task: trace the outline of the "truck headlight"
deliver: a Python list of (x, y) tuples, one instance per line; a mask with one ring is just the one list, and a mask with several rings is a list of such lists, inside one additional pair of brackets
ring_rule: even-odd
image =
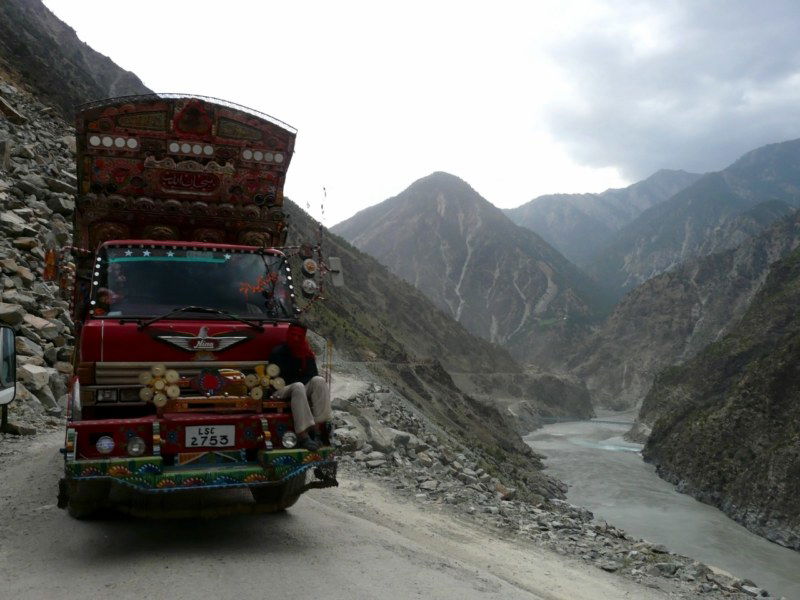
[(143, 455), (146, 449), (146, 443), (142, 438), (137, 436), (133, 436), (128, 440), (126, 448), (129, 456), (139, 457)]
[(301, 290), (305, 298), (311, 298), (315, 296), (318, 291), (318, 287), (315, 281), (311, 279), (305, 279), (301, 285)]
[(289, 449), (294, 448), (297, 444), (297, 435), (293, 432), (290, 431), (283, 434), (281, 440), (283, 447)]
[(99, 453), (106, 455), (111, 453), (114, 449), (115, 443), (112, 437), (105, 435), (99, 438), (96, 443), (96, 448)]

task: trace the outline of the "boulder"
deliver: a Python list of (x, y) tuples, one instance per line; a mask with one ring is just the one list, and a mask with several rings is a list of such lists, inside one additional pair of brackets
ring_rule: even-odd
[(54, 363), (54, 368), (60, 373), (67, 376), (71, 376), (73, 373), (73, 367), (71, 363), (62, 361), (58, 361)]
[(25, 311), (19, 306), (15, 304), (9, 304), (0, 302), (0, 322), (13, 326), (21, 323), (25, 315)]
[(716, 584), (723, 590), (729, 592), (737, 592), (739, 580), (729, 572), (720, 568), (711, 565), (707, 565), (709, 570), (706, 574), (707, 580)]
[(53, 393), (56, 398), (58, 398), (68, 393), (65, 377), (61, 373), (54, 369), (50, 369), (49, 387)]
[(22, 280), (25, 284), (29, 286), (33, 284), (36, 278), (35, 277), (31, 270), (26, 267), (20, 266), (17, 270), (17, 274)]
[(36, 315), (26, 314), (23, 320), (32, 327), (33, 327), (37, 334), (46, 339), (52, 341), (58, 336), (65, 327), (60, 321), (51, 321), (34, 316)]
[(38, 403), (38, 399), (26, 388), (24, 384), (18, 381), (16, 384), (16, 391), (15, 400), (23, 402), (29, 402), (33, 401)]
[[(30, 388), (36, 391), (48, 386), (50, 378), (50, 369), (43, 367), (30, 364), (25, 364), (18, 369), (17, 374), (18, 378)], [(55, 405), (55, 398), (53, 402)]]
[[(15, 273), (19, 266), (15, 260), (11, 258), (4, 258), (0, 260), (0, 268), (6, 273)], [(8, 217), (8, 219), (17, 219), (22, 225), (25, 222), (14, 213), (0, 213), (0, 222), (2, 222), (4, 218)]]
[(11, 304), (15, 304), (20, 306), (26, 310), (30, 311), (35, 309), (37, 302), (33, 297), (15, 290), (13, 291), (2, 293), (2, 301)]
[(74, 212), (75, 206), (74, 200), (61, 195), (49, 197), (46, 202), (48, 207), (55, 212), (62, 215), (70, 215)]
[(18, 237), (12, 241), (14, 246), (20, 249), (26, 250), (30, 250), (37, 246), (38, 242), (35, 238), (31, 237)]
[(409, 442), (411, 437), (410, 433), (389, 427), (390, 428), (385, 428), (385, 434), (392, 448), (397, 448), (401, 446), (406, 446)]
[(43, 357), (35, 356), (17, 355), (17, 360), (18, 368), (24, 365), (33, 365), (39, 367), (43, 367), (45, 363)]
[(434, 463), (433, 459), (425, 452), (420, 452), (415, 455), (418, 462), (423, 466), (427, 468), (432, 467)]
[(44, 351), (42, 347), (31, 340), (23, 336), (17, 336), (15, 342), (16, 351), (19, 355), (36, 356), (40, 357), (44, 355)]
[(56, 412), (60, 412), (57, 400), (53, 392), (48, 385), (36, 390), (33, 393), (46, 410)]
[(67, 183), (58, 179), (50, 177), (43, 177), (43, 180), (48, 189), (54, 192), (58, 192), (70, 194), (74, 194), (76, 191), (75, 187), (69, 183)]
[(764, 594), (762, 589), (755, 586), (743, 585), (742, 584), (741, 589), (747, 596), (754, 597), (761, 597), (769, 594)]
[(47, 186), (46, 182), (43, 176), (34, 173), (30, 173), (17, 180), (17, 186), (28, 194), (36, 194), (45, 190)]
[(72, 154), (76, 153), (77, 149), (76, 143), (76, 139), (74, 135), (66, 135), (60, 138), (61, 143), (63, 143)]
[(4, 115), (10, 122), (19, 125), (27, 123), (27, 118), (19, 112), (4, 98), (0, 96), (0, 114)]
[(10, 211), (3, 212), (0, 212), (0, 227), (1, 227), (13, 233), (21, 233), (24, 229), (26, 223), (22, 218)]
[[(333, 431), (335, 441), (337, 440), (341, 448), (345, 451), (352, 452), (359, 449), (364, 446), (365, 441), (362, 433), (355, 429), (338, 428)], [(65, 363), (57, 363), (57, 369), (59, 364), (67, 364)]]

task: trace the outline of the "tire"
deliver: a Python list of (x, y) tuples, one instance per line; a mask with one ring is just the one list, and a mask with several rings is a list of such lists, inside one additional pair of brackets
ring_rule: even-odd
[(98, 511), (106, 506), (110, 487), (110, 483), (103, 481), (83, 481), (79, 482), (71, 481), (67, 483), (67, 510), (69, 515), (74, 518), (80, 520), (88, 519), (94, 516)]
[(287, 482), (278, 486), (251, 487), (250, 490), (255, 502), (260, 505), (272, 505), (272, 509), (268, 512), (275, 512), (288, 509), (296, 503), (302, 493), (302, 489), (305, 484), (306, 476), (306, 472), (292, 478)]

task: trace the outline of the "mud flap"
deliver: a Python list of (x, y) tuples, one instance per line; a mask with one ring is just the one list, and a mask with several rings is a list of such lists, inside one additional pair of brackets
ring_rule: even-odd
[(61, 509), (67, 508), (69, 500), (69, 495), (67, 483), (65, 478), (61, 478), (59, 481), (58, 488), (57, 507)]

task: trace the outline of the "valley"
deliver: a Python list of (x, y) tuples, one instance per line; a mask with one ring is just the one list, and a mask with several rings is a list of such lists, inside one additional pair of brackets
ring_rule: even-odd
[[(365, 205), (348, 205), (348, 191), (331, 187), (331, 203), (351, 215), (333, 225), (316, 197), (287, 197), (266, 207), (287, 222), (285, 248), (300, 252), (307, 243), (341, 260), (345, 286), (327, 286), (294, 321), (308, 327), (311, 350), (332, 369), (333, 440), (342, 474), (342, 489), (316, 490), (288, 512), (251, 522), (235, 516), (212, 523), (131, 521), (112, 512), (93, 522), (76, 522), (55, 508), (59, 455), (74, 375), (88, 372), (76, 346), (82, 326), (69, 285), (70, 256), (93, 251), (73, 248), (73, 217), (89, 186), (81, 187), (76, 166), (75, 106), (99, 98), (153, 93), (143, 80), (84, 42), (40, 0), (7, 0), (0, 4), (0, 322), (15, 330), (16, 399), (7, 407), (12, 431), (0, 434), (0, 506), (10, 518), (0, 524), (0, 570), (11, 573), (4, 587), (22, 599), (48, 597), (89, 558), (105, 568), (81, 580), (72, 598), (112, 592), (122, 598), (160, 594), (151, 573), (177, 576), (184, 597), (260, 597), (274, 577), (287, 598), (297, 592), (287, 572), (300, 573), (310, 564), (330, 580), (331, 598), (418, 597), (449, 598), (800, 598), (800, 171), (800, 138), (763, 141), (705, 173), (680, 169), (682, 154), (631, 184), (594, 193), (532, 193), (515, 207), (500, 195), (483, 194), (486, 178), (480, 169), (452, 174), (437, 163)], [(242, 148), (231, 146), (220, 163), (198, 155), (181, 163), (186, 171), (209, 169), (215, 182)], [(130, 175), (121, 161), (97, 203), (101, 212), (120, 199), (116, 185)], [(255, 168), (244, 186), (225, 188), (244, 204), (243, 188), (260, 185)], [(154, 141), (148, 162), (176, 161)], [(204, 593), (187, 592), (202, 571)], [(69, 540), (66, 563), (53, 539)], [(539, 163), (525, 166), (544, 179)]]

